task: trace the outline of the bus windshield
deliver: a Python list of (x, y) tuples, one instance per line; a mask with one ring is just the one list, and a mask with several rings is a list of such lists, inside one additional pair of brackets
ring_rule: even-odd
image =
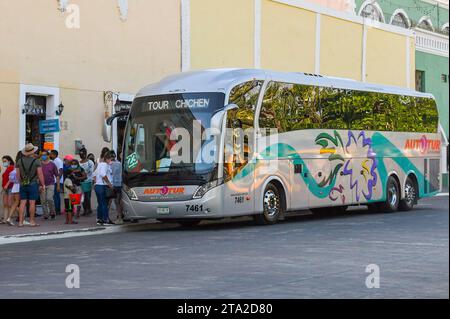
[(134, 100), (128, 120), (124, 143), (123, 156), (125, 181), (130, 187), (139, 186), (162, 185), (176, 181), (180, 184), (202, 184), (216, 178), (217, 170), (219, 142), (218, 128), (211, 128), (211, 119), (213, 115), (224, 107), (225, 93), (184, 93), (175, 94), (141, 97)]

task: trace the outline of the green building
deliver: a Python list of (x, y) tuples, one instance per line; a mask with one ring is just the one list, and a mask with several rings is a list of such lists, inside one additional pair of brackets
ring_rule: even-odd
[(449, 21), (449, 0), (355, 0), (355, 14), (372, 19), (380, 22), (414, 30), (416, 46), (415, 62), (416, 78), (416, 90), (431, 93), (435, 96), (438, 106), (441, 126), (443, 133), (442, 140), (443, 144), (442, 155), (442, 180), (444, 189), (448, 189), (448, 162), (449, 118)]

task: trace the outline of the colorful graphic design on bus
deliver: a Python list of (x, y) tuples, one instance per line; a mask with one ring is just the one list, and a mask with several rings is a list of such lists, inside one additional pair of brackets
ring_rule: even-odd
[[(373, 189), (377, 183), (378, 177), (376, 172), (377, 164), (376, 154), (373, 151), (371, 138), (367, 137), (364, 131), (359, 132), (356, 137), (352, 131), (348, 131), (347, 140), (345, 146), (339, 132), (334, 131), (334, 137), (327, 133), (322, 133), (317, 136), (315, 140), (316, 144), (322, 146), (320, 150), (320, 154), (330, 154), (328, 159), (332, 164), (329, 176), (324, 178), (319, 184), (321, 186), (334, 183), (337, 175), (342, 170), (343, 176), (348, 176), (347, 185), (338, 184), (338, 186), (331, 189), (328, 196), (332, 201), (336, 201), (340, 197), (345, 205), (345, 195), (343, 195), (345, 189), (349, 189), (353, 191), (354, 197), (358, 203), (362, 195), (367, 200), (372, 199)], [(367, 157), (363, 159), (353, 157), (357, 153), (364, 153)], [(343, 155), (351, 155), (350, 159), (345, 159), (342, 155), (337, 152), (341, 150)], [(342, 194), (339, 197), (336, 193)]]
[[(379, 185), (386, 185), (388, 174), (383, 158), (390, 158), (406, 173), (415, 172), (418, 182), (419, 197), (426, 196), (424, 189), (425, 177), (415, 165), (387, 138), (380, 133), (373, 133), (372, 137), (367, 137), (368, 132), (362, 131), (357, 132), (347, 131), (346, 143), (337, 130), (331, 134), (324, 132), (319, 134), (315, 139), (315, 143), (320, 146), (319, 154), (329, 154), (328, 159), (332, 164), (329, 173), (318, 181), (304, 176), (312, 176), (311, 172), (303, 159), (291, 145), (283, 143), (277, 143), (266, 148), (260, 155), (264, 160), (271, 160), (279, 158), (289, 158), (296, 164), (301, 164), (305, 174), (299, 174), (311, 194), (320, 199), (327, 197), (333, 201), (339, 201), (344, 205), (350, 200), (345, 197), (345, 190), (352, 190), (355, 201), (359, 202), (363, 198), (369, 202), (384, 200), (386, 195), (384, 186), (380, 188), (382, 193), (380, 198), (373, 198), (375, 187)], [(233, 180), (238, 180), (252, 173), (259, 164), (259, 160), (252, 160), (239, 172)], [(341, 174), (348, 179), (341, 178), (337, 186), (337, 176)], [(365, 157), (361, 158), (362, 153)]]

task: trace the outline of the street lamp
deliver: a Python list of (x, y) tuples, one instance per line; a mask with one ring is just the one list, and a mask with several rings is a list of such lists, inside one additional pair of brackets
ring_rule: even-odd
[(24, 105), (23, 104), (22, 113), (23, 114), (30, 112), (34, 107), (34, 100), (29, 97), (26, 101)]
[(60, 116), (62, 113), (64, 109), (64, 104), (63, 106), (62, 101), (58, 106), (58, 110), (55, 112), (57, 116)]

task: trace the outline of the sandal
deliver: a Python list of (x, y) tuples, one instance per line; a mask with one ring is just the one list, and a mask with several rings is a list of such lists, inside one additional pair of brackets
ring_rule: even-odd
[(30, 223), (29, 227), (39, 227), (40, 225), (36, 223), (32, 224)]

